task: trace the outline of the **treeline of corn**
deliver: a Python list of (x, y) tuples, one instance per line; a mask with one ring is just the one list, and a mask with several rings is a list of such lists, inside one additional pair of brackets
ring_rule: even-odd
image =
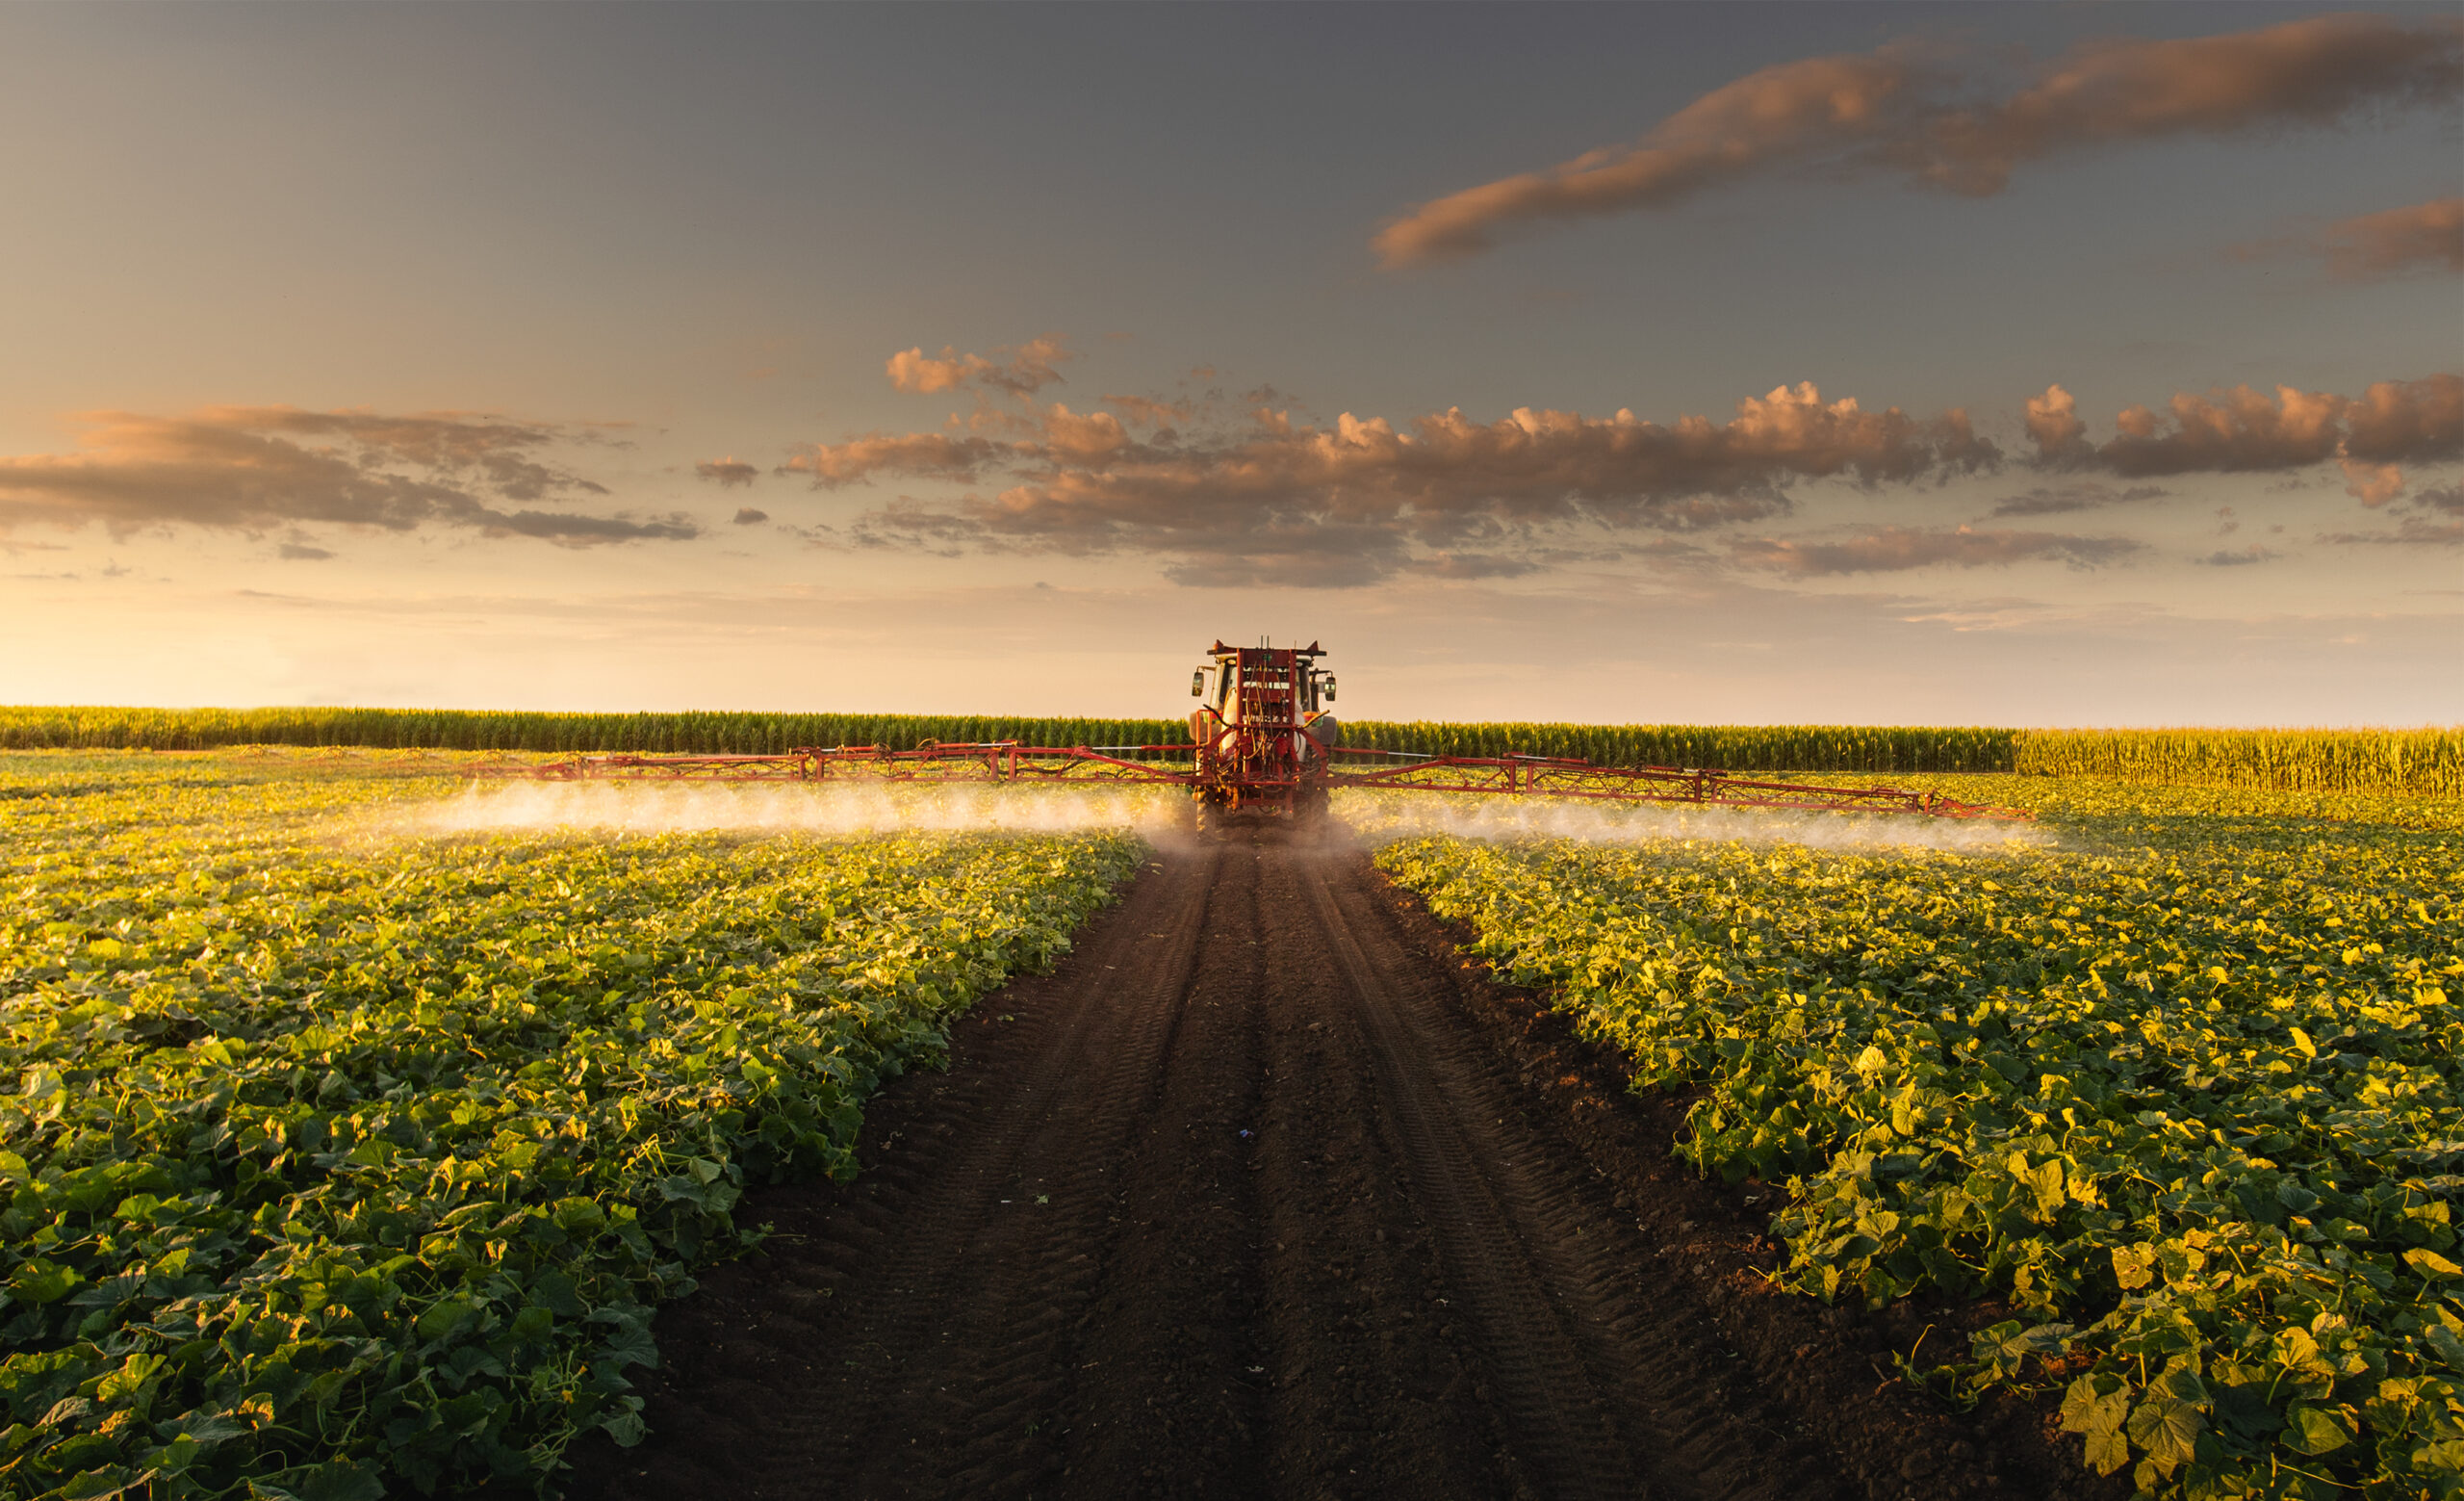
[(2012, 770), (2026, 775), (2111, 778), (2129, 781), (2302, 791), (2386, 791), (2464, 796), (2464, 728), (2408, 730), (2044, 730), (2018, 732)]
[(1514, 752), (1582, 759), (1603, 764), (1817, 771), (1951, 772), (2010, 771), (2013, 766), (2015, 731), (1988, 728), (1811, 726), (1628, 726), (1548, 723), (1346, 722), (1345, 744), (1433, 754), (1493, 756)]
[(374, 709), (224, 709), (0, 708), (0, 748), (47, 748), (193, 750), (246, 744), (375, 747), (490, 751), (763, 754), (812, 746), (881, 745), (907, 750), (927, 739), (948, 742), (1014, 739), (1027, 744), (1062, 746), (1131, 745), (1187, 740), (1186, 725), (1177, 720), (706, 712), (621, 713)]
[[(1511, 722), (1345, 722), (1345, 744), (1424, 754), (1497, 755), (1514, 751), (1602, 763), (1821, 772), (1999, 772), (2278, 789), (2464, 795), (2464, 730), (2021, 730), (1971, 727), (1588, 725)], [(1188, 738), (1184, 720), (757, 712), (609, 713), (357, 709), (175, 710), (0, 707), (0, 748), (136, 748), (188, 750), (252, 744), (556, 752), (777, 753), (802, 746), (878, 745), (906, 750), (919, 743), (1004, 740), (1061, 747), (1181, 743)]]

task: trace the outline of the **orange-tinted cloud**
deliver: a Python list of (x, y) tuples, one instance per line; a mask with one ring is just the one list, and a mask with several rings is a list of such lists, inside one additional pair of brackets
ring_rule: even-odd
[(1048, 335), (1015, 347), (1001, 347), (992, 351), (1003, 358), (995, 359), (944, 347), (939, 356), (926, 356), (920, 346), (889, 356), (886, 371), (894, 389), (920, 394), (933, 394), (970, 386), (997, 389), (1021, 398), (1063, 378), (1054, 367), (1073, 357), (1062, 340)]
[(2379, 281), (2417, 273), (2464, 272), (2464, 197), (2448, 197), (2340, 220), (2310, 234), (2273, 238), (2232, 247), (2227, 254), (2243, 261), (2288, 253), (2322, 258), (2330, 275), (2345, 281)]
[(1202, 581), (1303, 574), (1320, 582), (1360, 582), (1407, 567), (1463, 577), (1473, 568), (1499, 575), (1515, 566), (1497, 547), (1529, 540), (1537, 529), (1573, 525), (1683, 531), (1768, 517), (1788, 508), (1787, 483), (1833, 477), (1869, 485), (1990, 467), (2000, 456), (1958, 410), (1922, 422), (1894, 408), (1867, 412), (1854, 399), (1826, 402), (1810, 382), (1740, 402), (1728, 423), (1691, 416), (1665, 427), (1622, 411), (1609, 419), (1526, 408), (1485, 424), (1452, 408), (1403, 424), (1345, 413), (1329, 427), (1294, 424), (1287, 413), (1261, 412), (1251, 427), (1168, 442), (1142, 441), (1110, 413), (1077, 414), (1059, 404), (1035, 415), (1031, 434), (1010, 445), (936, 433), (876, 434), (803, 450), (791, 465), (832, 487), (873, 477), (1007, 479), (997, 494), (940, 506), (903, 505), (867, 515), (853, 533), (855, 544), (1090, 554), (1119, 550), (1176, 556), (1171, 573)]
[(2223, 134), (2288, 125), (2328, 126), (2367, 111), (2449, 99), (2464, 46), (2464, 27), (2447, 18), (2411, 23), (2368, 14), (2330, 14), (2241, 33), (2160, 41), (2119, 39), (2092, 43), (2039, 70), (2026, 85), (1996, 99), (1946, 67), (1927, 65), (1908, 43), (1771, 66), (1712, 91), (1660, 122), (1634, 145), (1600, 148), (1545, 170), (1505, 177), (1423, 203), (1389, 222), (1372, 243), (1383, 266), (1396, 268), (1485, 250), (1499, 233), (1542, 222), (1662, 207), (1700, 190), (1783, 169), (1853, 172), (1886, 165), (1931, 186), (1972, 196), (1998, 193), (2020, 164), (2065, 152), (2188, 134)]
[(1706, 94), (1662, 122), (1635, 147), (1598, 149), (1550, 169), (1500, 179), (1423, 204), (1385, 226), (1373, 243), (1383, 265), (1399, 267), (1487, 248), (1494, 231), (1508, 224), (1583, 217), (1667, 204), (1706, 187), (1881, 131), (1914, 81), (1912, 66), (1897, 48), (1886, 48), (1874, 54), (1823, 57), (1767, 67)]
[(797, 451), (778, 472), (809, 474), (817, 487), (832, 488), (868, 480), (876, 473), (927, 478), (966, 479), (1007, 451), (1008, 446), (979, 437), (956, 437), (936, 433), (885, 434), (877, 432), (833, 445), (808, 445)]
[(2100, 445), (2090, 443), (2066, 395), (2058, 385), (2029, 402), (2029, 429), (2039, 448), (2038, 462), (2047, 467), (2097, 470), (2132, 479), (2184, 474), (2284, 472), (2335, 460), (2342, 462), (2353, 494), (2375, 505), (2400, 488), (2402, 463), (2435, 463), (2464, 458), (2464, 376), (2442, 373), (2418, 380), (2374, 382), (2358, 399), (2279, 385), (2272, 397), (2246, 385), (2200, 395), (2178, 393), (2162, 413), (2143, 405), (2126, 408), (2116, 421), (2121, 432)]
[(701, 479), (718, 483), (723, 488), (751, 485), (760, 473), (757, 466), (729, 457), (723, 459), (698, 462), (695, 466), (695, 473)]
[(252, 531), (287, 523), (327, 523), (399, 531), (437, 526), (585, 546), (608, 541), (692, 538), (699, 530), (682, 516), (647, 520), (506, 507), (577, 495), (605, 495), (603, 486), (544, 461), (542, 453), (574, 435), (562, 428), (478, 414), (434, 413), (396, 417), (358, 411), (318, 412), (294, 408), (230, 406), (171, 418), (115, 412), (91, 414), (78, 453), (0, 457), (0, 525), (38, 522), (71, 528), (97, 521), (116, 531), (169, 523)]
[(1116, 408), (1123, 420), (1141, 426), (1163, 427), (1190, 421), (1194, 415), (1194, 404), (1187, 401), (1165, 401), (1135, 395), (1106, 394), (1101, 400)]
[(2096, 567), (2142, 550), (2145, 544), (2117, 536), (2095, 537), (2035, 531), (1957, 529), (1935, 530), (1885, 527), (1840, 541), (1813, 541), (1764, 537), (1736, 542), (1729, 549), (1732, 560), (1742, 566), (1805, 577), (1901, 571), (1939, 565), (1968, 568), (2051, 558), (2080, 569)]
[(2328, 227), (2323, 238), (2331, 273), (2348, 280), (2375, 280), (2421, 270), (2464, 272), (2464, 196), (2439, 199), (2343, 220)]
[(2075, 399), (2059, 384), (2052, 384), (2042, 395), (2027, 400), (2025, 426), (2030, 436), (2043, 452), (2064, 452), (2079, 440), (2085, 431), (2085, 424), (2077, 417)]

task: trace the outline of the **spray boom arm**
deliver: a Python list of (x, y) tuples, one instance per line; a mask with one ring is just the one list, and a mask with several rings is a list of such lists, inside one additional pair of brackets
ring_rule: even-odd
[[(1945, 817), (2030, 820), (2025, 813), (1890, 788), (1846, 788), (1745, 778), (1713, 768), (1602, 766), (1583, 760), (1515, 754), (1499, 757), (1432, 756), (1338, 746), (1322, 748), (1323, 769), (1297, 779), (1313, 786), (1450, 793), (1528, 795), (1609, 802), (1920, 815)], [(864, 746), (795, 749), (782, 754), (689, 756), (594, 755), (531, 767), (528, 775), (548, 780), (629, 779), (822, 782), (854, 779), (948, 783), (1142, 784), (1203, 790), (1197, 743), (1170, 743), (1126, 746), (1034, 747), (1014, 741), (948, 743), (927, 741), (910, 751)]]

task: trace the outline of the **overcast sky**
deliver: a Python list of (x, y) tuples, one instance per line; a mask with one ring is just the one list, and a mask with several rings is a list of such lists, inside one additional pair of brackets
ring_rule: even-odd
[(735, 7), (732, 6), (0, 7), (0, 702), (1178, 713), (1186, 669), (1214, 637), (1322, 639), (1352, 716), (1616, 721), (2335, 724), (2464, 721), (2464, 29), (2454, 6)]

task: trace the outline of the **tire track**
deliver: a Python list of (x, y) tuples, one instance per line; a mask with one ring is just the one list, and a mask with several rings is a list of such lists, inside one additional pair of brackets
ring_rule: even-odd
[(1487, 1154), (1458, 1111), (1460, 1100), (1424, 1063), (1427, 1050), (1414, 1035), (1382, 976), (1372, 967), (1325, 882), (1323, 860), (1302, 860), (1298, 873), (1322, 938), (1347, 980), (1372, 1043), (1381, 1098), (1404, 1148), (1407, 1168), (1441, 1236), (1441, 1256), (1480, 1329), (1480, 1353), (1497, 1377), (1497, 1399), (1506, 1411), (1517, 1459), (1548, 1497), (1612, 1498), (1633, 1496), (1636, 1481), (1623, 1444), (1610, 1426), (1563, 1315), (1482, 1167)]
[[(1096, 952), (1085, 999), (1066, 1014), (1017, 1087), (914, 1204), (880, 1275), (902, 1300), (870, 1347), (888, 1369), (860, 1422), (834, 1411), (789, 1427), (809, 1433), (856, 1494), (891, 1496), (955, 1494), (940, 1472), (952, 1461), (965, 1470), (987, 1428), (1014, 1426), (1018, 1412), (1053, 1405), (1070, 1363), (1053, 1359), (1067, 1314), (1095, 1267), (1091, 1256), (1060, 1250), (1096, 1233), (1108, 1196), (1102, 1178), (1136, 1120), (1150, 1109), (1159, 1064), (1179, 1023), (1212, 898), (1218, 857), (1208, 850), (1190, 860), (1168, 862), (1142, 917), (1155, 927), (1114, 927)], [(1059, 1451), (1046, 1442), (1042, 1464), (1011, 1465), (1006, 1480), (1023, 1484), (1059, 1466)], [(1139, 963), (1137, 949), (1160, 938), (1163, 960)]]

